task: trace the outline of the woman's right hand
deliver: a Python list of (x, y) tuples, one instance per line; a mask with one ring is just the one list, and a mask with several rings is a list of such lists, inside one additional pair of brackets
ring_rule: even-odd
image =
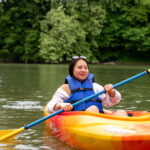
[(61, 108), (65, 111), (70, 111), (74, 108), (73, 107), (70, 103), (62, 103), (62, 104)]
[(70, 111), (74, 108), (73, 107), (70, 103), (57, 103), (54, 107), (55, 112), (56, 111), (60, 109), (63, 109), (65, 111)]
[(108, 94), (112, 97), (116, 96), (115, 95), (115, 90), (113, 89), (113, 85), (112, 84), (108, 84), (104, 86), (104, 88)]

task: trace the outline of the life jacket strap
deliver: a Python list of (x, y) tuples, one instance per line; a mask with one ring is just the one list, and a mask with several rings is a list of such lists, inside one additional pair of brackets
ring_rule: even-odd
[(86, 91), (93, 90), (93, 88), (78, 88), (76, 89), (71, 91), (71, 93), (73, 93), (79, 91)]
[[(86, 102), (91, 101), (98, 102), (102, 103), (102, 101), (95, 99), (89, 99), (91, 100), (87, 100)], [(73, 104), (77, 102), (78, 101), (83, 100), (81, 99), (75, 101), (71, 100), (70, 101), (69, 103)]]
[[(95, 99), (89, 99), (91, 100), (87, 100), (86, 102), (91, 101), (102, 103), (102, 101)], [(73, 104), (78, 101), (82, 100), (83, 99), (78, 99), (80, 100), (72, 101), (71, 99), (69, 103)], [(103, 110), (99, 110), (99, 114), (100, 113), (104, 114), (104, 111)], [(85, 111), (87, 109), (84, 109), (80, 111)], [(74, 111), (74, 108), (71, 110)]]
[[(99, 110), (99, 113), (104, 114), (104, 111)], [(86, 111), (84, 110), (86, 109), (82, 110), (82, 111)]]

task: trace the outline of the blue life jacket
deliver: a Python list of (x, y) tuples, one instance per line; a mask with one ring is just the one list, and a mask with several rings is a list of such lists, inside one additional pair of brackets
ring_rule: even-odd
[[(92, 74), (88, 74), (88, 76), (85, 80), (81, 82), (74, 78), (75, 77), (70, 76), (70, 75), (66, 77), (66, 81), (67, 81), (69, 85), (71, 90), (71, 94), (69, 98), (64, 102), (69, 103), (71, 103), (72, 104), (91, 95), (95, 94), (94, 90), (93, 89), (93, 83), (94, 75)], [(101, 101), (102, 100), (98, 97), (93, 97), (95, 98), (86, 101), (82, 103), (77, 105), (78, 106), (75, 106), (73, 110), (76, 111), (81, 111), (85, 110), (89, 107), (93, 105), (97, 106), (98, 107), (100, 112), (103, 113), (103, 109)]]

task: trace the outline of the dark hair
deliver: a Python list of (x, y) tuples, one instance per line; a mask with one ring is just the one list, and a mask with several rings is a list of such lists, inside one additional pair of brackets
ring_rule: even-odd
[(82, 58), (77, 58), (79, 59), (72, 59), (72, 60), (69, 64), (69, 73), (72, 77), (73, 75), (73, 73), (74, 67), (79, 60), (82, 60), (86, 62), (88, 66), (88, 63), (86, 59)]

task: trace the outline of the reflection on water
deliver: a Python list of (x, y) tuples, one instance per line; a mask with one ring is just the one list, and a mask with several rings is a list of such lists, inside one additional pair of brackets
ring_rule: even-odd
[(66, 144), (62, 142), (53, 135), (50, 133), (48, 133), (50, 132), (46, 130), (48, 129), (45, 129), (43, 135), (43, 140), (46, 147), (49, 148), (56, 150), (61, 150), (59, 149), (64, 150), (77, 150), (74, 148), (72, 148)]
[[(39, 64), (37, 65), (29, 64), (31, 65), (23, 64), (0, 64), (0, 130), (17, 129), (35, 121), (43, 117), (43, 109), (54, 93), (59, 86), (64, 83), (64, 79), (68, 72), (67, 65), (43, 65)], [(48, 133), (44, 128), (44, 123), (40, 123), (40, 124), (33, 127), (32, 128), (18, 134), (14, 140), (7, 143), (0, 143), (0, 149), (17, 150), (23, 149), (38, 150), (44, 149), (55, 150), (60, 149), (71, 150), (75, 149), (63, 143), (53, 136)], [(150, 93), (149, 95), (150, 87), (150, 76), (145, 76), (117, 88), (122, 93), (122, 101), (117, 105), (109, 109), (141, 110), (145, 110), (150, 111)], [(144, 71), (149, 66), (130, 66), (108, 65), (90, 65), (90, 72), (95, 74), (95, 81), (102, 85), (110, 83), (116, 84), (117, 83), (132, 76)]]

